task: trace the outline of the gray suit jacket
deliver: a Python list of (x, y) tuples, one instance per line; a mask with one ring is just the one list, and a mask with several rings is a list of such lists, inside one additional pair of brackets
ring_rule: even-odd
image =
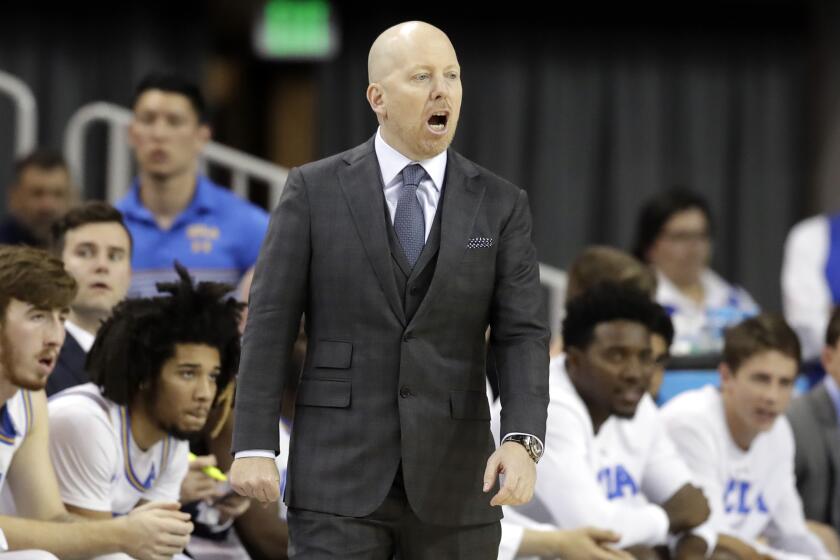
[(840, 530), (840, 498), (838, 484), (838, 475), (840, 475), (840, 432), (834, 406), (823, 384), (796, 399), (787, 414), (794, 433), (796, 448), (795, 466), (798, 491), (802, 499), (806, 518), (832, 525), (835, 529)]
[(356, 517), (372, 513), (385, 499), (401, 464), (407, 497), (414, 512), (424, 521), (453, 526), (491, 522), (500, 518), (500, 509), (488, 506), (492, 493), (482, 493), (484, 463), (494, 449), (485, 390), (485, 335), (488, 324), (499, 372), (503, 410), (501, 433), (522, 432), (544, 437), (548, 398), (548, 332), (542, 318), (541, 294), (526, 193), (450, 149), (441, 203), (438, 240), (429, 242), (403, 285), (396, 280), (404, 259), (393, 252), (378, 160), (371, 140), (353, 150), (292, 170), (257, 262), (238, 382), (233, 450), (277, 449), (280, 395), (292, 372), (286, 365), (304, 312), (309, 344), (297, 396), (285, 498), (290, 507)]

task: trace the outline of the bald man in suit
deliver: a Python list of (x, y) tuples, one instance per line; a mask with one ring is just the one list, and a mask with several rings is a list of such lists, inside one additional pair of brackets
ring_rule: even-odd
[[(462, 94), (459, 63), (452, 44), (441, 30), (422, 22), (407, 22), (386, 30), (375, 41), (369, 54), (367, 99), (380, 125), (373, 138), (352, 150), (292, 170), (257, 263), (237, 392), (232, 484), (239, 493), (268, 501), (279, 497), (273, 456), (277, 449), (280, 394), (293, 372), (286, 366), (303, 312), (309, 343), (297, 397), (285, 498), (289, 506), (290, 557), (359, 559), (496, 558), (501, 504), (521, 504), (531, 499), (544, 435), (548, 397), (548, 331), (544, 323), (538, 272), (526, 192), (449, 149), (458, 120)], [(503, 444), (495, 451), (485, 390), (485, 334), (488, 328), (500, 378)], [(497, 473), (505, 472), (504, 486), (498, 488)]]

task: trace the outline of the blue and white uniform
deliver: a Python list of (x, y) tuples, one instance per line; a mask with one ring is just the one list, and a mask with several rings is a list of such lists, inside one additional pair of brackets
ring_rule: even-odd
[(26, 390), (18, 390), (0, 409), (0, 487), (3, 486), (15, 453), (22, 444), (32, 424), (32, 405), (30, 392)]
[[(716, 387), (709, 386), (696, 390), (684, 392), (663, 406), (662, 415), (672, 439), (706, 495), (712, 512), (706, 525), (718, 533), (731, 535), (777, 559), (812, 559), (831, 558), (821, 543), (807, 528), (800, 499), (795, 486), (794, 463), (794, 442), (791, 428), (785, 415), (778, 417), (769, 431), (759, 434), (745, 452), (733, 440), (726, 421), (721, 393)], [(766, 537), (770, 549), (757, 541)]]
[(700, 277), (705, 300), (700, 304), (685, 295), (662, 272), (657, 272), (657, 284), (656, 301), (668, 311), (673, 323), (675, 334), (671, 350), (672, 355), (688, 355), (720, 352), (723, 347), (723, 333), (724, 329), (758, 313), (759, 307), (750, 295), (742, 288), (730, 284), (712, 270), (706, 268)]
[(63, 502), (83, 509), (111, 512), (116, 515), (128, 514), (141, 500), (152, 501), (178, 501), (181, 483), (188, 470), (188, 443), (168, 436), (145, 450), (140, 449), (131, 434), (130, 415), (127, 409), (103, 397), (96, 385), (90, 383), (68, 389), (53, 396), (48, 403), (50, 430), (50, 453), (57, 477)]
[(808, 218), (793, 227), (786, 239), (781, 278), (784, 312), (787, 321), (799, 336), (802, 346), (803, 358), (807, 360), (817, 358), (824, 344), (826, 328), (833, 307), (840, 302), (840, 213), (831, 216), (821, 215)]

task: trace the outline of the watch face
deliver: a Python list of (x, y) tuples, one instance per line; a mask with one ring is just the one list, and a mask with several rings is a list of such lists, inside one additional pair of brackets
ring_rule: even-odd
[(532, 437), (530, 443), (531, 449), (533, 453), (536, 457), (540, 457), (543, 452), (543, 447), (538, 438)]

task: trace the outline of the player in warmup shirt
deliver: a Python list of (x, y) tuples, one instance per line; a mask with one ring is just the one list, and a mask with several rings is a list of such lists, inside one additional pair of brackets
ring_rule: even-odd
[(539, 465), (534, 501), (513, 509), (516, 515), (561, 528), (598, 526), (621, 533), (617, 547), (632, 549), (639, 554), (656, 546), (667, 544), (670, 535), (678, 537), (677, 558), (702, 557), (708, 547), (714, 547), (713, 539), (705, 534), (689, 539), (690, 531), (706, 520), (709, 510), (701, 492), (690, 484), (690, 473), (676, 453), (658, 419), (658, 411), (646, 392), (653, 365), (649, 328), (658, 306), (643, 292), (615, 284), (600, 284), (569, 302), (563, 326), (563, 337), (567, 354), (552, 360), (550, 368), (550, 395), (545, 454)]
[(88, 369), (93, 382), (65, 390), (52, 397), (49, 404), (50, 423), (53, 428), (50, 438), (50, 452), (58, 476), (62, 499), (69, 510), (88, 517), (103, 518), (125, 514), (145, 501), (162, 499), (177, 500), (182, 480), (188, 470), (188, 437), (202, 429), (217, 392), (224, 389), (237, 369), (239, 354), (238, 318), (241, 304), (225, 296), (232, 288), (228, 285), (204, 282), (194, 286), (185, 269), (177, 266), (180, 282), (158, 286), (165, 296), (124, 301), (115, 308), (112, 317), (103, 324), (88, 357)]
[(807, 529), (801, 502), (796, 490), (794, 472), (794, 442), (790, 425), (784, 414), (789, 404), (800, 362), (800, 346), (796, 335), (780, 316), (766, 314), (745, 321), (727, 331), (722, 362), (720, 366), (721, 389), (710, 386), (680, 394), (663, 407), (663, 415), (673, 440), (710, 500), (712, 515), (708, 523), (719, 535), (719, 540), (726, 541), (733, 537), (763, 554), (780, 559), (831, 558), (822, 543)]
[(181, 551), (192, 529), (187, 516), (177, 511), (177, 503), (150, 503), (123, 518), (92, 521), (68, 513), (63, 505), (49, 455), (47, 405), (43, 389), (54, 366), (65, 335), (63, 325), (69, 305), (76, 293), (76, 283), (65, 271), (61, 261), (40, 250), (7, 246), (0, 248), (0, 405), (0, 486), (8, 486), (16, 502), (17, 516), (0, 516), (0, 559), (25, 558), (54, 558), (49, 554), (25, 549), (39, 549), (69, 559), (124, 552), (142, 560), (168, 557)]

